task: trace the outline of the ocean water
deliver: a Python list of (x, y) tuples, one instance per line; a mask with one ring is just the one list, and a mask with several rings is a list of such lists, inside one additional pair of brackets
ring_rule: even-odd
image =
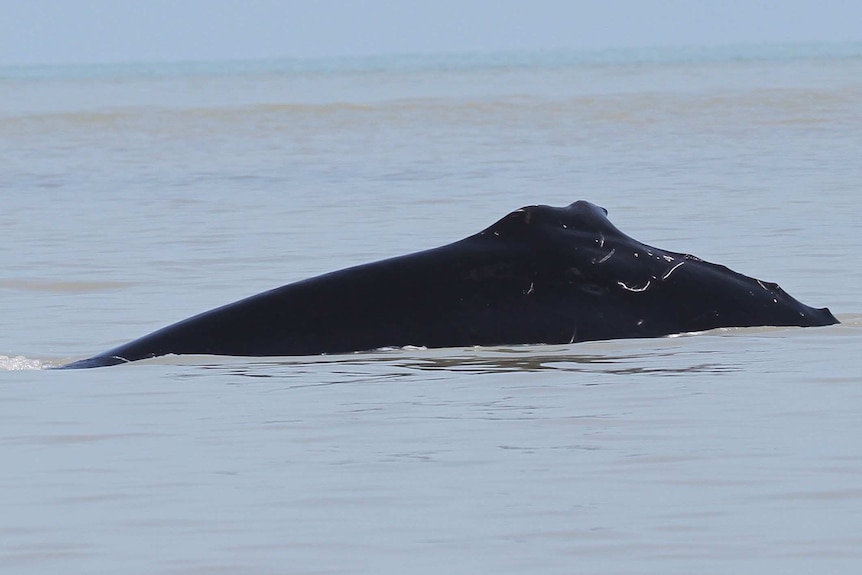
[[(600, 53), (478, 54), (292, 61), (0, 68), (0, 571), (14, 573), (729, 573), (857, 573), (862, 565), (862, 265), (862, 45), (817, 45), (621, 51)], [(658, 339), (480, 349), (402, 350), (309, 358), (168, 357), (115, 368), (62, 372), (40, 369), (91, 355), (198, 312), (315, 274), (448, 243), (476, 232), (518, 207), (531, 204), (565, 205), (581, 198), (603, 205), (623, 232), (657, 247), (687, 252), (773, 282), (810, 306), (828, 306), (843, 323), (825, 328), (751, 328)]]

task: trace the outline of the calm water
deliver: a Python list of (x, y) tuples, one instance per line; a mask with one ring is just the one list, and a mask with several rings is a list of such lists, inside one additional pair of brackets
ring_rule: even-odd
[[(862, 161), (862, 45), (570, 54), (509, 54), (340, 60), (0, 69), (0, 489), (0, 571), (14, 573), (705, 573), (856, 573), (862, 566), (862, 270)], [(843, 324), (817, 329), (741, 329), (662, 339), (488, 349), (408, 350), (305, 359), (169, 358), (98, 371), (50, 372), (38, 368), (88, 356), (200, 311), (317, 273), (448, 243), (482, 229), (516, 207), (538, 203), (565, 205), (580, 198), (604, 205), (619, 228), (646, 243), (696, 255), (773, 282), (811, 306), (829, 306)]]

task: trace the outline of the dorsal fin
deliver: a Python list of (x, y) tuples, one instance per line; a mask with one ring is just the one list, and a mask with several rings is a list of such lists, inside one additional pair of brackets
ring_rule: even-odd
[(559, 228), (599, 235), (625, 235), (607, 219), (607, 210), (601, 207), (586, 201), (581, 200), (564, 207), (555, 207), (544, 205), (532, 205), (523, 207), (510, 213), (483, 231), (479, 235), (494, 235), (500, 237), (506, 237), (528, 233), (532, 226)]

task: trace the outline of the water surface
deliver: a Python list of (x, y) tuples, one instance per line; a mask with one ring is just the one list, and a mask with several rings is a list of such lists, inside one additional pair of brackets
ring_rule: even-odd
[[(0, 69), (0, 318), (0, 454), (0, 569), (17, 573), (344, 573), (415, 572), (670, 573), (857, 572), (862, 562), (862, 452), (860, 444), (862, 318), (858, 189), (862, 183), (862, 51), (854, 45), (582, 54), (475, 55), (312, 61)], [(114, 368), (65, 373), (35, 369), (96, 353), (203, 310), (314, 274), (447, 243), (476, 232), (524, 204), (566, 205), (579, 198), (605, 206), (622, 231), (657, 247), (692, 253), (780, 285), (806, 304), (830, 307), (843, 323), (834, 327), (733, 329), (673, 338), (486, 349), (406, 350), (316, 358), (165, 358)]]

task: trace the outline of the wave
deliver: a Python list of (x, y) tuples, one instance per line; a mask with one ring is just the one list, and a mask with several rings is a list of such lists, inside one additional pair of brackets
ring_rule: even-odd
[(727, 89), (676, 93), (650, 89), (628, 93), (567, 95), (551, 97), (521, 94), (499, 94), (468, 97), (401, 97), (379, 102), (271, 103), (247, 103), (236, 105), (201, 105), (182, 107), (133, 107), (122, 109), (74, 110), (19, 114), (5, 119), (0, 125), (0, 135), (25, 138), (77, 131), (114, 134), (128, 132), (163, 135), (180, 134), (212, 136), (231, 136), (233, 131), (283, 135), (296, 131), (304, 133), (336, 133), (351, 125), (366, 126), (448, 124), (458, 125), (506, 122), (511, 125), (522, 121), (534, 126), (596, 122), (604, 124), (643, 124), (663, 120), (694, 118), (725, 122), (741, 116), (760, 124), (810, 124), (840, 120), (844, 125), (857, 123), (862, 90), (858, 85), (822, 88)]

